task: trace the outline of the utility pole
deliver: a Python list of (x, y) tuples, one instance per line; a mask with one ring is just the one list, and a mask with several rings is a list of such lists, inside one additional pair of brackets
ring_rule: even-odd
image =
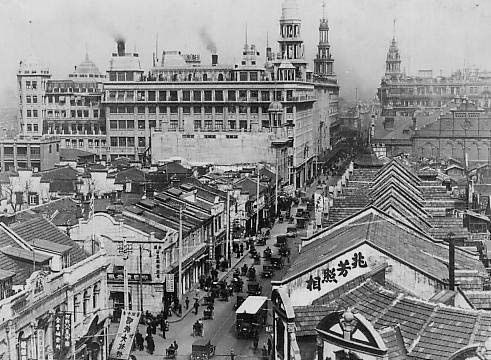
[(139, 248), (139, 281), (140, 309), (140, 310), (143, 315), (143, 289), (142, 270), (142, 246), (140, 243)]
[(278, 215), (278, 186), (279, 180), (278, 178), (279, 174), (279, 170), (278, 165), (279, 167), (278, 155), (278, 151), (276, 151), (276, 167), (275, 186), (275, 217), (279, 216)]
[(178, 268), (178, 288), (177, 286), (178, 294), (178, 299), (180, 304), (182, 297), (182, 243), (182, 219), (183, 205), (180, 205), (179, 210), (179, 234), (178, 253), (179, 257)]
[(129, 309), (129, 296), (128, 292), (129, 288), (128, 283), (127, 262), (128, 256), (128, 250), (127, 245), (126, 236), (123, 236), (123, 258), (124, 262), (123, 271), (124, 291), (124, 309), (128, 311)]
[(229, 266), (231, 266), (230, 245), (230, 193), (228, 189), (227, 190), (227, 194), (226, 213), (226, 246), (225, 250), (226, 258), (228, 262)]
[(256, 204), (256, 236), (257, 236), (259, 229), (259, 205), (260, 187), (260, 179), (259, 166), (258, 164), (257, 171), (257, 185)]

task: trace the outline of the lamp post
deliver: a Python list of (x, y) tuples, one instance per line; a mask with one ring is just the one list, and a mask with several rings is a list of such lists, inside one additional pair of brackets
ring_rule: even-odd
[(182, 297), (183, 288), (182, 283), (182, 241), (183, 243), (182, 234), (182, 229), (183, 225), (182, 222), (183, 210), (185, 209), (185, 205), (180, 203), (179, 208), (179, 229), (178, 250), (179, 259), (178, 266), (178, 284), (177, 288), (178, 292), (178, 298), (180, 304)]

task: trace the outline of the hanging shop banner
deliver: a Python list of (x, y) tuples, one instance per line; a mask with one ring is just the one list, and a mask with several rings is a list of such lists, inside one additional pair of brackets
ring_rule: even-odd
[(59, 359), (62, 351), (63, 342), (63, 323), (64, 315), (65, 314), (56, 312), (54, 316), (54, 320), (53, 343), (54, 353), (53, 355), (55, 359)]
[(63, 350), (66, 350), (70, 348), (71, 344), (71, 316), (72, 314), (66, 311), (63, 315)]
[(175, 291), (174, 286), (174, 274), (166, 274), (166, 282), (165, 280), (166, 286), (166, 292), (171, 293)]
[(27, 346), (28, 342), (28, 338), (21, 338), (19, 342), (19, 344), (20, 360), (28, 360), (28, 351)]
[(43, 329), (38, 329), (37, 332), (37, 345), (38, 359), (45, 359), (45, 333)]
[(315, 214), (315, 219), (317, 227), (322, 225), (322, 219), (324, 207), (324, 199), (322, 195), (323, 194), (316, 193), (314, 194)]
[(117, 360), (128, 360), (131, 350), (135, 333), (141, 316), (141, 312), (135, 311), (123, 310), (117, 334), (112, 347), (110, 355), (110, 359)]

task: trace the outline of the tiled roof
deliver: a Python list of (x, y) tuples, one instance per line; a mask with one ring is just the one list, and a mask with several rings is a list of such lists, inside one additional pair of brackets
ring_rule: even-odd
[(465, 295), (473, 306), (477, 309), (482, 309), (491, 310), (491, 291), (484, 291), (480, 290), (476, 291), (468, 290), (470, 291), (465, 291)]
[(38, 263), (47, 263), (53, 256), (43, 254), (37, 251), (32, 251), (24, 249), (19, 247), (13, 246), (5, 246), (7, 247), (0, 248), (0, 252), (11, 257), (26, 261), (32, 261)]
[(58, 229), (54, 224), (42, 217), (38, 217), (28, 220), (14, 223), (9, 226), (14, 232), (27, 242), (31, 242), (38, 239), (47, 240), (62, 245), (70, 246), (72, 250), (70, 252), (71, 263), (74, 264), (79, 262), (88, 257), (87, 256), (80, 247), (63, 232)]
[(127, 169), (119, 171), (116, 175), (115, 180), (115, 184), (124, 184), (128, 182), (137, 183), (144, 183), (145, 181), (145, 177), (144, 172), (136, 168), (132, 167)]
[(60, 150), (60, 160), (63, 161), (78, 161), (82, 158), (94, 159), (96, 155), (96, 154), (78, 149), (62, 148)]
[(25, 210), (15, 213), (15, 219), (17, 222), (33, 218), (41, 215), (49, 219), (54, 224), (57, 226), (63, 226), (78, 224), (78, 219), (82, 217), (82, 209), (73, 199), (66, 197), (60, 199), (54, 200), (42, 205), (35, 206)]
[[(448, 274), (447, 262), (448, 256), (448, 246), (443, 243), (437, 243), (426, 234), (371, 206), (343, 222), (313, 235), (313, 241), (302, 248), (301, 252), (288, 269), (282, 280), (285, 281), (295, 278), (310, 270), (320, 266), (355, 247), (359, 246), (365, 242), (402, 262), (406, 263), (419, 271), (443, 282), (447, 282)], [(456, 269), (478, 270), (479, 274), (484, 276), (487, 274), (482, 263), (477, 259), (456, 248)]]
[[(295, 308), (297, 331), (297, 336), (311, 335), (315, 333), (316, 319), (333, 311), (338, 311), (351, 307), (370, 321), (376, 330), (381, 334), (390, 353), (403, 354), (406, 348), (409, 359), (448, 359), (451, 354), (467, 345), (483, 341), (491, 336), (491, 313), (487, 312), (453, 307), (421, 300), (407, 295), (389, 290), (369, 279), (357, 287), (343, 293), (333, 299), (328, 297), (323, 304), (318, 300), (314, 306)], [(390, 334), (392, 327), (395, 331), (398, 326), (403, 343), (397, 342), (396, 334)]]
[(44, 171), (40, 173), (41, 177), (41, 182), (50, 182), (54, 180), (67, 180), (76, 181), (79, 175), (78, 171), (68, 166), (63, 166), (65, 167), (56, 168), (49, 170)]

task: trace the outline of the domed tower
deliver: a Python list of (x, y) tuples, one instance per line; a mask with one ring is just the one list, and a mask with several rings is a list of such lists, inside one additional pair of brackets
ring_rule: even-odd
[(101, 81), (106, 77), (100, 71), (96, 64), (90, 60), (88, 54), (86, 54), (85, 59), (77, 66), (75, 68), (73, 73), (69, 74), (69, 78), (73, 79), (75, 81), (79, 80), (88, 81), (86, 80), (93, 81)]
[(30, 56), (27, 60), (20, 61), (17, 76), (17, 85), (19, 96), (19, 112), (18, 117), (20, 124), (20, 134), (24, 136), (41, 136), (43, 131), (43, 120), (45, 115), (44, 102), (47, 81), (52, 77), (48, 67), (40, 62), (36, 57)]
[(399, 50), (394, 36), (392, 39), (387, 55), (386, 62), (386, 69), (385, 76), (391, 78), (396, 77), (400, 77), (402, 74), (400, 68), (401, 62)]
[(307, 63), (304, 57), (304, 48), (303, 41), (301, 37), (301, 22), (298, 11), (298, 6), (295, 0), (285, 0), (282, 6), (282, 15), (280, 19), (280, 35), (279, 44), (280, 58), (278, 64), (286, 61), (292, 63), (296, 70), (295, 73), (295, 78), (305, 81), (306, 79), (306, 71)]
[[(335, 74), (333, 74), (333, 66), (334, 60), (331, 55), (330, 50), (330, 46), (328, 36), (329, 29), (328, 22), (325, 16), (324, 9), (323, 11), (323, 17), (320, 21), (319, 30), (319, 37), (318, 52), (316, 57), (314, 60), (314, 76), (319, 77), (331, 76)], [(325, 8), (325, 4), (323, 4), (323, 9)]]

